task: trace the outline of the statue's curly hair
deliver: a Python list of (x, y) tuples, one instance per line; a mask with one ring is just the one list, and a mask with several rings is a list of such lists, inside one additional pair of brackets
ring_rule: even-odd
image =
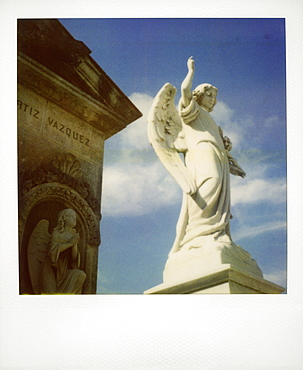
[[(217, 92), (218, 92), (218, 89), (214, 86), (208, 83), (204, 83), (204, 84), (199, 85), (193, 90), (192, 95), (193, 97), (197, 102), (204, 96), (205, 92), (212, 88)], [(211, 112), (216, 104), (217, 103), (217, 99), (215, 98), (214, 104), (212, 108), (209, 111)]]
[(72, 209), (65, 209), (61, 211), (60, 212), (58, 215), (58, 219), (57, 226), (53, 229), (55, 230), (59, 230), (59, 232), (63, 232), (65, 224), (66, 216), (71, 212), (75, 213), (76, 212)]

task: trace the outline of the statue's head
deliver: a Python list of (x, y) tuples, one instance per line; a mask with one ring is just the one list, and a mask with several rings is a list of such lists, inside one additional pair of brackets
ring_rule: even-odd
[(55, 230), (63, 231), (66, 223), (68, 222), (72, 225), (70, 226), (75, 226), (76, 224), (76, 214), (74, 210), (72, 209), (65, 209), (61, 211), (60, 211), (58, 215), (58, 221)]
[(194, 90), (192, 94), (197, 103), (204, 108), (209, 112), (211, 112), (217, 102), (216, 96), (217, 96), (218, 89), (212, 85), (207, 83), (203, 83), (205, 84), (198, 85)]

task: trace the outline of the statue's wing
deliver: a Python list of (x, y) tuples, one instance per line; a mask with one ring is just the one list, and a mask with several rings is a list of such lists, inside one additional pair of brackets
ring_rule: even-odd
[(158, 93), (155, 98), (148, 116), (148, 137), (150, 142), (159, 158), (167, 170), (175, 179), (185, 193), (192, 194), (197, 190), (195, 182), (191, 174), (180, 157), (176, 148), (176, 141), (179, 140), (182, 133), (182, 123), (174, 103), (176, 88), (167, 82)]
[(31, 235), (28, 246), (28, 264), (31, 282), (35, 294), (40, 294), (40, 288), (41, 270), (48, 248), (50, 241), (50, 235), (48, 231), (49, 226), (49, 222), (43, 218), (36, 226)]

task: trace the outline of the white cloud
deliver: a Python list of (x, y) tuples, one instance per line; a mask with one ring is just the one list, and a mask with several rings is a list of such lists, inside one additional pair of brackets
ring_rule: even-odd
[(124, 166), (117, 165), (104, 168), (104, 175), (102, 209), (102, 213), (110, 216), (129, 215), (141, 215), (148, 214), (164, 206), (176, 203), (181, 197), (181, 191), (173, 178), (168, 173), (160, 162), (147, 165), (142, 165), (136, 164)]
[(271, 222), (263, 223), (258, 226), (254, 226), (252, 227), (245, 224), (243, 222), (241, 228), (237, 231), (233, 233), (233, 239), (237, 241), (243, 239), (241, 238), (245, 238), (262, 234), (268, 232), (284, 229), (286, 228), (286, 222), (284, 221), (279, 221), (275, 222)]
[(136, 149), (145, 149), (149, 147), (149, 144), (147, 134), (147, 123), (143, 121), (142, 117), (141, 119), (133, 123), (121, 138), (123, 147), (128, 147)]
[(281, 132), (281, 127), (283, 127), (282, 120), (279, 116), (265, 116), (257, 121), (252, 115), (244, 115), (240, 116), (224, 102), (219, 101), (211, 114), (218, 125), (222, 127), (224, 134), (230, 138), (235, 149), (259, 147), (263, 143), (265, 138), (271, 138), (273, 141)]
[(249, 181), (244, 180), (241, 185), (238, 181), (237, 184), (232, 187), (232, 196), (231, 203), (233, 206), (237, 204), (244, 203), (255, 203), (266, 202), (281, 203), (285, 202), (286, 198), (286, 184), (284, 179), (273, 179), (275, 180), (258, 178), (253, 180)]
[(154, 97), (151, 96), (147, 94), (135, 92), (129, 96), (129, 98), (139, 109), (143, 114), (143, 115), (147, 115), (151, 105), (154, 98)]
[(137, 93), (133, 93), (129, 98), (137, 107), (143, 115), (142, 117), (130, 125), (126, 129), (121, 132), (120, 140), (123, 147), (127, 147), (137, 149), (144, 149), (150, 146), (147, 137), (147, 116), (151, 106), (153, 99), (154, 98), (146, 94)]
[(222, 122), (225, 123), (230, 124), (228, 123), (232, 122), (232, 118), (234, 114), (234, 110), (228, 107), (228, 105), (221, 101), (218, 101), (216, 105), (215, 106), (214, 110), (212, 113), (212, 115), (215, 121), (220, 125)]
[(287, 274), (285, 270), (280, 270), (269, 274), (264, 274), (264, 279), (286, 288), (287, 276)]
[(279, 119), (278, 116), (273, 116), (266, 118), (264, 122), (264, 127), (268, 128), (272, 129), (270, 128), (275, 128), (275, 126), (279, 123)]
[(215, 107), (213, 112), (211, 114), (218, 126), (221, 126), (224, 132), (224, 136), (228, 136), (233, 144), (233, 147), (237, 147), (242, 140), (242, 129), (233, 118), (234, 114), (234, 110), (228, 107), (224, 102), (218, 101)]
[(145, 149), (150, 147), (148, 140), (147, 131), (147, 116), (154, 98), (146, 94), (137, 93), (133, 93), (129, 98), (141, 112), (142, 116), (137, 120), (129, 125), (119, 133), (115, 135), (106, 142), (107, 147), (109, 148), (130, 149), (134, 150), (139, 149)]

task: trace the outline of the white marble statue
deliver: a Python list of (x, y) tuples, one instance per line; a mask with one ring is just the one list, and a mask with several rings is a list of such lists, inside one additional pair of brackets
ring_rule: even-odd
[[(181, 86), (181, 97), (178, 110), (174, 106), (174, 97), (177, 89), (168, 83), (164, 85), (155, 98), (148, 119), (148, 134), (150, 142), (161, 161), (183, 190), (184, 194), (181, 211), (177, 225), (176, 238), (169, 255), (172, 261), (181, 250), (183, 257), (184, 252), (199, 248), (204, 251), (222, 250), (242, 261), (252, 261), (250, 255), (240, 247), (232, 242), (229, 228), (230, 218), (230, 173), (243, 177), (247, 175), (229, 153), (232, 146), (230, 141), (227, 137), (223, 137), (223, 132), (217, 125), (210, 114), (216, 104), (217, 88), (209, 84), (199, 85), (192, 93), (192, 85), (195, 69), (192, 57), (187, 62), (188, 72)], [(256, 264), (252, 262), (258, 274), (262, 274)], [(179, 153), (184, 153), (184, 160), (180, 157)]]
[(80, 294), (86, 277), (85, 272), (79, 269), (80, 265), (80, 255), (77, 244), (79, 240), (79, 235), (74, 228), (76, 225), (76, 213), (71, 209), (63, 209), (58, 216), (58, 222), (51, 235), (48, 233), (49, 223), (45, 218), (39, 222), (31, 235), (28, 247), (28, 262), (30, 275), (33, 288), (35, 294)]

